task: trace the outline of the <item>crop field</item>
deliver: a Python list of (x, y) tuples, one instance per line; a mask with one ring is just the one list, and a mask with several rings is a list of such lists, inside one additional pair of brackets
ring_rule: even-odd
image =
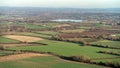
[(120, 42), (118, 41), (113, 41), (105, 40), (101, 40), (93, 43), (94, 44), (104, 45), (116, 47), (120, 47)]
[(62, 60), (56, 57), (50, 56), (39, 56), (41, 57), (37, 56), (36, 57), (32, 57), (21, 59), (16, 60), (12, 61), (8, 61), (0, 62), (0, 68), (106, 68), (106, 67), (95, 65), (80, 63), (72, 62), (70, 61)]
[[(97, 52), (101, 51), (106, 51), (110, 52), (119, 53), (120, 51), (119, 49), (115, 49), (105, 48), (89, 46), (83, 46), (83, 45), (79, 43), (74, 43), (62, 41), (50, 40), (47, 39), (52, 39), (52, 36), (59, 34), (59, 32), (63, 31), (65, 33), (78, 32), (82, 32), (85, 30), (83, 29), (77, 29), (73, 30), (62, 30), (57, 32), (53, 31), (48, 31), (30, 32), (16, 32), (16, 34), (14, 35), (4, 35), (0, 37), (0, 43), (10, 43), (25, 42), (34, 42), (46, 44), (48, 45), (44, 46), (21, 46), (23, 47), (14, 46), (5, 48), (8, 50), (13, 50), (17, 51), (22, 50), (32, 51), (41, 52), (50, 52), (55, 53), (55, 54), (69, 57), (70, 56), (86, 56), (90, 57), (91, 60), (95, 62), (116, 62), (120, 63), (120, 56), (118, 55), (108, 54), (100, 53)], [(7, 51), (0, 51), (0, 57), (3, 56), (3, 58), (0, 58), (0, 64), (0, 68), (34, 68), (81, 68), (79, 67), (86, 68), (104, 68), (104, 67), (92, 64), (86, 64), (81, 62), (81, 63), (65, 60), (59, 58), (54, 56), (48, 55), (44, 56), (34, 55), (34, 56), (32, 55), (24, 54), (20, 56), (21, 55), (14, 55), (16, 56), (10, 55), (14, 53), (15, 52)], [(112, 46), (116, 47), (120, 47), (120, 42), (118, 41), (103, 40), (99, 40), (94, 38), (70, 38), (68, 39), (75, 40), (81, 40), (81, 39), (87, 42), (89, 42), (93, 44), (98, 44)], [(5, 55), (9, 55), (8, 56), (4, 58)], [(17, 58), (17, 59), (14, 58), (18, 57)], [(18, 44), (21, 45), (23, 44)], [(11, 43), (10, 45), (12, 45)]]
[(6, 38), (2, 36), (0, 36), (0, 43), (14, 43), (21, 42), (13, 39), (7, 38)]
[[(11, 55), (0, 57), (0, 62), (13, 61), (22, 59), (34, 57), (39, 56), (50, 56), (46, 54), (33, 53), (24, 53), (22, 54)], [(13, 58), (14, 58), (14, 59), (13, 60)]]
[[(49, 4), (54, 6), (51, 6), (53, 7), (46, 5), (50, 3), (45, 4), (45, 6), (49, 6), (47, 8), (41, 7), (38, 6), (41, 5), (36, 2), (38, 5), (34, 4), (33, 5), (31, 0), (31, 7), (26, 0), (26, 4), (21, 7), (17, 7), (17, 5), (10, 7), (8, 6), (11, 6), (13, 2), (11, 2), (11, 5), (7, 4), (4, 6), (1, 5), (0, 10), (0, 68), (120, 68), (120, 8), (105, 8), (101, 6), (98, 4), (98, 9), (92, 9), (92, 7), (97, 7), (97, 6), (88, 6), (93, 3), (87, 3), (88, 7), (85, 5), (81, 6), (81, 8), (74, 8), (75, 6), (69, 5), (65, 8), (66, 5), (63, 5), (63, 7), (58, 7), (59, 4), (55, 6), (55, 5), (51, 3)], [(61, 1), (61, 3), (65, 4), (70, 3), (66, 1), (65, 3)], [(77, 2), (76, 1), (76, 7), (78, 7), (80, 3), (79, 2), (77, 6)], [(20, 6), (22, 6), (22, 2), (17, 4)], [(107, 6), (110, 7), (112, 6)], [(88, 8), (91, 7), (90, 9)]]
[(32, 37), (26, 36), (14, 35), (8, 35), (4, 36), (4, 37), (17, 40), (24, 42), (33, 42), (41, 40), (44, 40), (42, 38)]
[(95, 60), (93, 59), (108, 58), (113, 58), (118, 57), (120, 56), (106, 54), (96, 53), (102, 50), (103, 51), (108, 51), (117, 52), (120, 50), (112, 49), (103, 48), (88, 46), (82, 46), (79, 44), (72, 43), (66, 42), (55, 41), (49, 40), (45, 40), (43, 41), (39, 41), (42, 43), (49, 44), (46, 46), (38, 46), (24, 47), (15, 47), (9, 48), (7, 49), (18, 50), (30, 50), (42, 52), (52, 52), (59, 55), (68, 56), (75, 56), (84, 55), (88, 56), (92, 59)]

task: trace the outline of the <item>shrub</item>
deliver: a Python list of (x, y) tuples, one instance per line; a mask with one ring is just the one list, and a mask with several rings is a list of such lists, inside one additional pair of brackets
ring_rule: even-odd
[(0, 46), (0, 50), (4, 50), (6, 48), (3, 44), (3, 46)]
[(86, 62), (87, 63), (91, 62), (91, 59), (87, 56), (72, 56), (72, 58), (71, 56), (72, 60), (82, 62)]

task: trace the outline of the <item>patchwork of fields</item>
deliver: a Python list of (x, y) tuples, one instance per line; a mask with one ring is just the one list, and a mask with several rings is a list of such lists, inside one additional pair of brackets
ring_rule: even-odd
[(7, 38), (6, 38), (2, 36), (0, 36), (0, 43), (14, 43), (21, 42), (13, 39)]
[[(39, 42), (47, 44), (49, 45), (45, 46), (37, 46), (25, 47), (27, 46), (23, 47), (13, 47), (8, 49), (17, 50), (31, 50), (41, 52), (52, 52), (59, 55), (68, 56), (73, 56), (86, 55), (90, 57), (92, 59), (94, 59), (92, 60), (99, 58), (97, 59), (102, 58), (112, 58), (119, 57), (119, 56), (112, 55), (106, 54), (104, 54), (96, 53), (102, 50), (103, 51), (108, 51), (117, 52), (120, 50), (112, 49), (103, 48), (88, 46), (81, 46), (80, 44), (65, 42), (55, 41), (49, 40), (46, 40), (42, 41)], [(113, 59), (109, 59), (111, 60)]]
[(0, 68), (81, 68), (79, 67), (84, 68), (106, 68), (106, 67), (94, 65), (81, 63), (77, 63), (68, 61), (65, 61), (53, 56), (42, 56), (44, 57), (40, 56), (41, 57), (35, 57), (18, 60), (13, 61), (1, 62), (0, 63)]
[[(80, 43), (74, 43), (66, 41), (63, 41), (51, 40), (53, 36), (55, 36), (60, 33), (68, 33), (68, 34), (72, 32), (72, 33), (76, 32), (84, 32), (85, 29), (81, 28), (83, 29), (60, 30), (56, 31), (49, 31), (27, 32), (16, 32), (16, 34), (14, 35), (6, 35), (0, 36), (0, 47), (3, 45), (9, 44), (11, 45), (16, 44), (23, 45), (18, 43), (21, 43), (26, 42), (33, 43), (37, 43), (37, 45), (40, 45), (45, 44), (45, 46), (15, 46), (4, 48), (3, 46), (1, 49), (3, 50), (0, 50), (0, 68), (81, 68), (106, 68), (105, 66), (101, 66), (97, 65), (84, 63), (80, 62), (76, 62), (72, 61), (64, 60), (54, 56), (47, 56), (25, 55), (26, 56), (25, 58), (23, 53), (23, 55), (20, 55), (24, 57), (21, 59), (18, 58), (22, 58), (18, 55), (15, 56), (12, 54), (16, 54), (16, 53), (12, 51), (18, 51), (18, 52), (22, 50), (23, 51), (31, 51), (47, 53), (53, 53), (59, 55), (68, 57), (73, 56), (86, 56), (90, 57), (91, 60), (95, 62), (116, 62), (120, 63), (120, 55), (103, 53), (98, 53), (101, 51), (117, 53), (120, 53), (120, 50), (118, 49), (104, 48), (100, 47), (88, 46), (84, 46)], [(118, 41), (103, 40), (99, 40), (95, 38), (68, 38), (71, 40), (83, 40), (87, 42), (89, 42), (93, 44), (103, 45), (115, 47), (120, 47), (120, 42)], [(29, 25), (26, 24), (27, 29), (28, 28), (34, 29), (43, 28), (51, 28), (59, 24), (55, 24), (51, 23), (49, 27), (44, 26), (40, 27), (40, 25), (33, 25), (29, 24)], [(2, 55), (4, 58), (5, 54), (9, 61), (2, 61), (6, 59), (3, 58), (1, 59)], [(25, 24), (15, 24), (21, 26), (25, 25)], [(18, 59), (14, 60), (12, 60), (13, 58), (15, 59), (16, 57), (17, 56)], [(24, 45), (29, 45), (28, 43), (24, 43)], [(9, 51), (4, 51), (4, 49), (7, 50)], [(30, 45), (34, 45), (36, 44), (32, 44)], [(6, 25), (5, 23), (4, 25)], [(9, 59), (10, 57), (10, 61)], [(39, 27), (36, 27), (37, 26)], [(13, 44), (10, 44), (11, 43)], [(27, 57), (28, 56), (30, 57)]]

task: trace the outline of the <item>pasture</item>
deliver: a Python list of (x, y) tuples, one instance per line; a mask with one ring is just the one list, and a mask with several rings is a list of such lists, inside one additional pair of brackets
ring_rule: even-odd
[(0, 50), (0, 56), (9, 55), (13, 54), (13, 51), (6, 51)]
[(106, 67), (95, 65), (80, 63), (79, 63), (68, 61), (62, 60), (56, 57), (50, 56), (39, 56), (41, 57), (38, 56), (34, 57), (36, 56), (32, 57), (16, 60), (12, 61), (0, 62), (0, 68), (106, 68)]
[(102, 48), (89, 46), (81, 46), (81, 44), (72, 43), (66, 42), (57, 41), (47, 40), (43, 40), (45, 41), (40, 41), (40, 43), (49, 44), (46, 46), (35, 46), (25, 47), (27, 46), (23, 47), (15, 47), (9, 48), (7, 49), (14, 50), (31, 50), (41, 52), (52, 52), (59, 55), (68, 56), (75, 56), (84, 55), (88, 56), (92, 59), (95, 60), (93, 59), (107, 58), (111, 58), (120, 57), (115, 55), (105, 54), (98, 53), (96, 52), (103, 51), (108, 51), (117, 52), (120, 50), (106, 48)]
[(20, 41), (8, 38), (1, 36), (0, 37), (0, 43), (16, 43), (20, 42)]
[(120, 47), (120, 42), (119, 41), (115, 41), (105, 40), (101, 40), (99, 41), (91, 43), (93, 44), (104, 45), (116, 47)]
[(19, 35), (28, 36), (36, 37), (43, 38), (51, 38), (52, 36), (44, 34), (36, 33), (30, 33), (24, 32), (26, 33), (19, 33)]

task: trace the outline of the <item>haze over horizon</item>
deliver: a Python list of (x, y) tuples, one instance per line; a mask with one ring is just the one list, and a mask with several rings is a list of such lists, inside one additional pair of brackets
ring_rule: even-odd
[(120, 8), (120, 3), (119, 5), (120, 1), (120, 0), (0, 0), (0, 6), (16, 7), (43, 7), (58, 8)]

